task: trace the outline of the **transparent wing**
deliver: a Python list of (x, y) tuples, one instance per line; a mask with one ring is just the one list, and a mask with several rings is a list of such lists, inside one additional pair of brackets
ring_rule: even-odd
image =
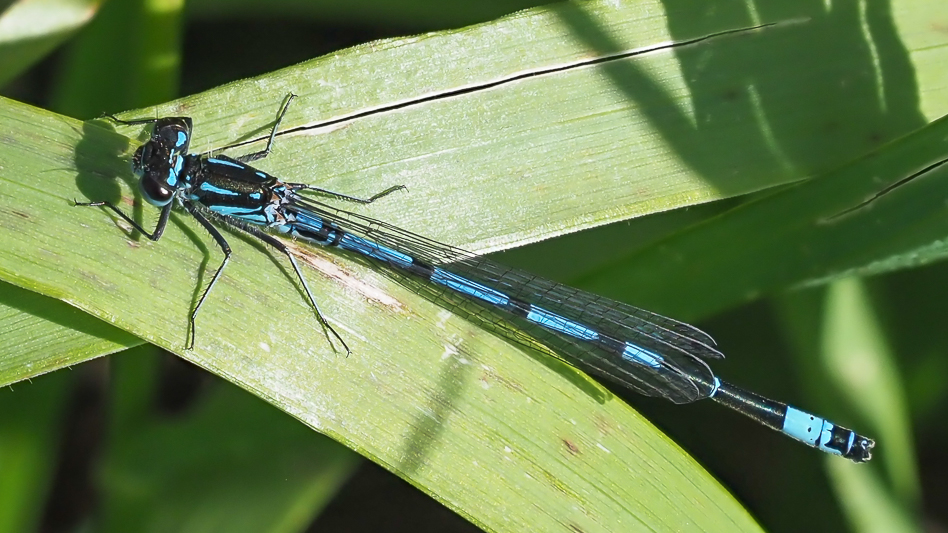
[(676, 403), (685, 403), (708, 397), (714, 389), (714, 375), (703, 359), (722, 358), (710, 336), (695, 327), (636, 307), (563, 285), (489, 260), (376, 220), (291, 194), (285, 207), (289, 211), (318, 217), (346, 232), (400, 252), (426, 264), (439, 267), (456, 275), (586, 326), (596, 332), (648, 350), (661, 356), (660, 364), (653, 367), (625, 358), (597, 343), (583, 340), (547, 328), (479, 300), (467, 297), (446, 287), (396, 269), (387, 268), (386, 272), (434, 302), (501, 336), (529, 346), (543, 345), (552, 353), (573, 366), (646, 395), (665, 398)]

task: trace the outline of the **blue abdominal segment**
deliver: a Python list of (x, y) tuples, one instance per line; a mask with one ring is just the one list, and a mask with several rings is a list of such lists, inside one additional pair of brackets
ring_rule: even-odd
[(406, 255), (386, 247), (347, 233), (345, 233), (341, 238), (338, 245), (340, 248), (362, 254), (373, 259), (388, 263), (394, 267), (403, 269), (409, 267), (413, 262), (412, 258)]
[(656, 369), (661, 367), (662, 357), (650, 351), (628, 343), (627, 346), (623, 353), (623, 357), (629, 359), (638, 363), (646, 365)]
[(440, 268), (435, 268), (430, 280), (435, 283), (442, 285), (464, 295), (478, 299), (497, 306), (506, 306), (509, 302), (509, 298), (501, 292), (497, 291), (478, 283), (471, 281)]
[(834, 455), (845, 455), (851, 452), (856, 437), (853, 432), (843, 429), (843, 440), (839, 439), (836, 433), (840, 433), (835, 425), (828, 421), (788, 405), (782, 430), (786, 434), (813, 447)]
[(597, 340), (599, 337), (598, 333), (576, 322), (574, 322), (539, 308), (531, 306), (530, 310), (526, 316), (527, 320), (549, 329), (560, 332), (578, 339), (590, 341)]

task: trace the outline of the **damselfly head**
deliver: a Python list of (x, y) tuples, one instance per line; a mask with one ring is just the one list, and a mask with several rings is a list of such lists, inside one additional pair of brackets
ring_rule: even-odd
[(169, 204), (180, 184), (179, 179), (182, 168), (184, 155), (180, 151), (168, 146), (154, 137), (138, 148), (132, 158), (132, 167), (135, 174), (139, 176), (139, 187), (146, 201), (155, 206), (163, 206)]

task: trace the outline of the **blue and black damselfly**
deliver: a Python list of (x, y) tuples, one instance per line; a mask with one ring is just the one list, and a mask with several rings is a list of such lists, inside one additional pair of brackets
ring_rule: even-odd
[(256, 237), (288, 256), (321, 325), (350, 352), (344, 340), (324, 318), (291, 251), (278, 235), (349, 251), (385, 267), (436, 302), (508, 338), (528, 345), (540, 343), (578, 369), (646, 395), (664, 398), (678, 404), (709, 398), (819, 450), (858, 462), (869, 461), (874, 441), (812, 414), (744, 390), (717, 378), (705, 361), (723, 357), (710, 336), (693, 326), (638, 308), (533, 276), (367, 217), (332, 207), (300, 194), (306, 190), (349, 201), (368, 203), (403, 187), (393, 187), (365, 200), (303, 184), (284, 182), (246, 163), (266, 157), (293, 95), (287, 96), (263, 150), (237, 158), (188, 153), (193, 123), (187, 116), (126, 121), (110, 117), (121, 125), (154, 124), (150, 139), (137, 149), (132, 160), (144, 199), (162, 209), (155, 229), (150, 233), (110, 202), (76, 203), (77, 206), (105, 206), (153, 241), (160, 239), (175, 204), (181, 206), (204, 226), (224, 252), (224, 260), (190, 313), (187, 349), (194, 347), (196, 316), (230, 259), (231, 248), (212, 220)]

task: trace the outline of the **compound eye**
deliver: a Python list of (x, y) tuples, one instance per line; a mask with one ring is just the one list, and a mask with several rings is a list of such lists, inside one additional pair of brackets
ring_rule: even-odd
[(168, 204), (172, 199), (175, 193), (175, 189), (169, 187), (165, 184), (157, 180), (146, 177), (140, 180), (140, 187), (144, 197), (150, 204), (160, 207)]
[(180, 151), (186, 149), (188, 142), (188, 134), (178, 125), (162, 128), (159, 134), (163, 145), (172, 147), (175, 150)]

